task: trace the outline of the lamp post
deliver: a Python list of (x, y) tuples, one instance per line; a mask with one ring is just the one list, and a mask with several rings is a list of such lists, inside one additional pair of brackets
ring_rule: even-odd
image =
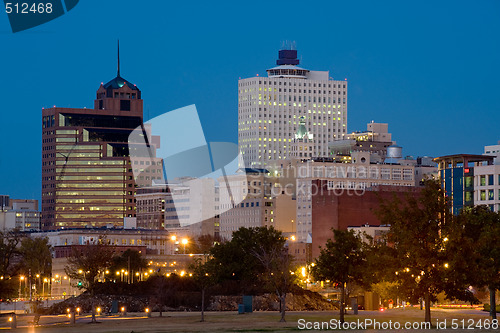
[(21, 289), (22, 291), (21, 287), (22, 288), (21, 284), (23, 280), (24, 282), (25, 277), (24, 276), (20, 276), (19, 287), (19, 298), (21, 298)]
[(172, 242), (172, 249), (171, 254), (175, 254), (175, 247), (177, 239), (177, 236), (176, 235), (172, 235), (170, 238)]
[(44, 278), (42, 286), (42, 297), (44, 296), (45, 292), (45, 283), (48, 281), (47, 278)]
[(188, 240), (187, 238), (183, 238), (182, 241), (182, 242), (184, 249), (184, 255), (186, 252), (186, 245), (188, 244)]

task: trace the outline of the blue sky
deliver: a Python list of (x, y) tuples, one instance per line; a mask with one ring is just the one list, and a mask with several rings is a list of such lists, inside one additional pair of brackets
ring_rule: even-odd
[(403, 147), (403, 154), (436, 156), (455, 153), (482, 153), (484, 145), (495, 144), (499, 139), (500, 107), (497, 101), (500, 88), (500, 1), (314, 1), (174, 2), (170, 1), (82, 0), (74, 9), (58, 19), (30, 30), (12, 34), (5, 12), (0, 14), (1, 64), (0, 88), (2, 119), (0, 166), (3, 175), (0, 192), (15, 198), (40, 198), (41, 156), (41, 108), (55, 105), (63, 107), (92, 107), (97, 87), (116, 75), (116, 39), (121, 38), (121, 75), (137, 85), (143, 92), (145, 119), (185, 106), (196, 103), (208, 141), (237, 141), (237, 79), (266, 74), (265, 70), (274, 65), (281, 42), (285, 40), (296, 41), (302, 67), (314, 70), (330, 70), (330, 77), (349, 80), (348, 131), (364, 130), (368, 121), (387, 122), (395, 140)]

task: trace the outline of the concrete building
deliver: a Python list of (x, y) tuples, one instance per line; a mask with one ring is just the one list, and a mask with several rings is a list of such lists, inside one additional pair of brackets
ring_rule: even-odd
[(273, 203), (271, 197), (271, 189), (272, 183), (269, 178), (267, 169), (253, 169), (247, 168), (225, 178), (218, 179), (221, 188), (230, 188), (230, 191), (220, 191), (219, 206), (222, 212), (220, 215), (220, 224), (219, 228), (221, 238), (230, 240), (232, 237), (232, 233), (242, 227), (259, 227), (268, 224), (272, 225), (274, 218)]
[(245, 166), (255, 168), (265, 168), (270, 160), (287, 159), (291, 154), (291, 143), (300, 125), (300, 119), (304, 120), (314, 138), (314, 155), (322, 157), (328, 157), (328, 142), (345, 137), (347, 121), (347, 80), (333, 80), (328, 71), (313, 71), (298, 67), (297, 50), (280, 50), (277, 66), (267, 70), (268, 77), (255, 77), (239, 80), (238, 87), (238, 139), (239, 149), (243, 154)]
[(388, 131), (388, 124), (384, 123), (374, 123), (373, 121), (367, 124), (367, 131), (355, 132), (348, 134), (343, 139), (330, 142), (329, 145), (329, 149), (330, 157), (337, 159), (341, 159), (345, 156), (349, 156), (352, 152), (367, 151), (371, 153), (371, 160), (381, 162), (386, 158), (387, 152), (387, 148), (395, 144), (395, 141), (392, 141), (392, 135)]
[(137, 189), (136, 197), (137, 211), (137, 224), (138, 228), (154, 229), (164, 229), (196, 238), (202, 235), (210, 235), (217, 236), (219, 231), (218, 212), (218, 205), (219, 198), (218, 189), (213, 178), (196, 178), (186, 177), (175, 179), (167, 185), (165, 184), (156, 184), (152, 186)]
[[(106, 84), (101, 84), (97, 91), (93, 109), (81, 109), (53, 107), (42, 110), (42, 228), (47, 230), (61, 228), (79, 228), (89, 226), (105, 226), (109, 224), (122, 227), (124, 217), (132, 217), (136, 216), (134, 197), (136, 183), (134, 179), (133, 168), (138, 168), (143, 166), (131, 164), (129, 156), (128, 135), (136, 128), (142, 126), (143, 114), (143, 102), (140, 89), (134, 84), (122, 78), (118, 61), (117, 76)], [(161, 166), (156, 164), (143, 167), (150, 168), (156, 171), (148, 181), (161, 178)], [(148, 131), (144, 129), (145, 136)]]
[(484, 154), (486, 155), (493, 156), (495, 157), (494, 162), (494, 164), (500, 164), (500, 142), (499, 140), (497, 145), (489, 145), (484, 147)]
[[(247, 168), (239, 173), (219, 179), (220, 187), (225, 188), (229, 186), (232, 192), (224, 191), (220, 191), (220, 199), (219, 203), (222, 210), (220, 214), (220, 236), (225, 239), (232, 239), (232, 233), (242, 227), (249, 228), (254, 227), (271, 226), (291, 236), (295, 234), (296, 228), (295, 223), (296, 209), (295, 197), (284, 192), (276, 181), (278, 180), (265, 169), (253, 169)], [(235, 205), (234, 202), (240, 202)]]
[(0, 212), (0, 230), (8, 230), (17, 229), (21, 231), (29, 231), (40, 230), (40, 212), (38, 206), (38, 200), (16, 199), (10, 199), (8, 195), (3, 195), (1, 200), (3, 203)]

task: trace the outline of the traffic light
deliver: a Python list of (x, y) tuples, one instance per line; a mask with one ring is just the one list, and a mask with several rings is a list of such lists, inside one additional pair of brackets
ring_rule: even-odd
[(81, 287), (82, 286), (82, 282), (80, 280), (77, 284), (78, 287)]

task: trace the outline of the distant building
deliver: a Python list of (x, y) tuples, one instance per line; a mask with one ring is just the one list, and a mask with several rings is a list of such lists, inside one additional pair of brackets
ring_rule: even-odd
[[(419, 157), (415, 159), (409, 156), (405, 158), (402, 157), (402, 148), (395, 145), (390, 133), (388, 133), (388, 124), (368, 123), (366, 132), (355, 132), (347, 135), (346, 139), (330, 142), (330, 157), (312, 157), (308, 154), (302, 156), (294, 154), (288, 160), (277, 160), (269, 162), (269, 170), (276, 178), (283, 191), (290, 194), (296, 201), (297, 206), (295, 223), (297, 242), (305, 242), (311, 236), (313, 220), (311, 201), (312, 194), (316, 191), (312, 184), (315, 179), (327, 180), (330, 187), (338, 190), (336, 191), (354, 190), (362, 192), (371, 187), (380, 185), (403, 186), (420, 186), (425, 178), (437, 175), (436, 163), (427, 157)], [(308, 134), (306, 127), (301, 126), (298, 131)]]
[(230, 188), (231, 192), (224, 192), (220, 193), (219, 204), (220, 208), (223, 212), (220, 215), (220, 236), (224, 239), (232, 239), (232, 233), (243, 227), (247, 228), (254, 227), (260, 227), (268, 224), (271, 225), (274, 221), (273, 203), (271, 197), (271, 188), (272, 184), (269, 178), (267, 169), (252, 169), (248, 168), (239, 172), (234, 175), (230, 175), (225, 179), (219, 178), (220, 187)]
[(340, 193), (336, 189), (331, 187), (328, 180), (313, 180), (313, 186), (318, 189), (311, 195), (312, 217), (312, 258), (317, 258), (320, 252), (319, 247), (325, 245), (327, 240), (333, 238), (333, 234), (332, 229), (344, 230), (355, 227), (362, 227), (367, 225), (374, 226), (380, 226), (381, 224), (376, 214), (377, 209), (380, 207), (380, 200), (393, 200), (395, 195), (404, 201), (407, 194), (414, 194), (419, 193), (420, 189), (416, 187), (404, 186), (377, 186), (370, 188), (363, 192), (356, 192), (353, 188)]
[[(298, 242), (304, 242), (312, 232), (313, 217), (311, 201), (313, 193), (318, 190), (313, 185), (313, 181), (317, 179), (327, 181), (330, 188), (340, 192), (350, 190), (362, 192), (372, 187), (380, 185), (405, 186), (411, 187), (420, 185), (422, 178), (437, 171), (435, 167), (422, 167), (413, 160), (399, 160), (400, 163), (375, 163), (371, 161), (372, 154), (368, 152), (355, 152), (350, 155), (348, 160), (344, 163), (327, 159), (297, 160), (284, 161), (273, 170), (279, 178), (284, 191), (291, 194), (296, 200), (297, 207), (296, 228)], [(379, 156), (375, 156), (376, 160), (379, 161)]]
[(40, 212), (38, 206), (38, 200), (14, 199), (10, 199), (8, 195), (3, 195), (0, 200), (0, 204), (2, 204), (2, 210), (0, 210), (0, 230), (8, 230), (17, 229), (21, 231), (29, 231), (40, 230)]
[(392, 139), (392, 135), (388, 131), (388, 124), (384, 123), (376, 123), (372, 122), (367, 124), (367, 130), (360, 132), (354, 132), (346, 135), (343, 139), (330, 142), (329, 145), (329, 156), (335, 159), (341, 159), (345, 156), (350, 156), (351, 153), (363, 151), (364, 152), (370, 152), (372, 161), (377, 162), (382, 162), (386, 158), (387, 152), (387, 148), (396, 144)]
[[(295, 210), (296, 205), (294, 197), (283, 192), (275, 185), (276, 178), (265, 169), (255, 169), (248, 168), (226, 178), (228, 179), (219, 178), (220, 188), (231, 187), (231, 193), (221, 190), (219, 204), (222, 210), (220, 217), (220, 236), (225, 239), (232, 239), (232, 233), (245, 226), (245, 228), (271, 226), (280, 231), (294, 235), (296, 231), (295, 222), (296, 211)], [(240, 202), (235, 205), (234, 202)]]
[(500, 211), (500, 164), (495, 164), (495, 159), (496, 149), (491, 146), (486, 146), (484, 151), (491, 151), (486, 155), (460, 154), (439, 157), (434, 159), (438, 164), (440, 180), (443, 188), (452, 206), (453, 213), (458, 214), (465, 207), (471, 207), (475, 205), (487, 205), (491, 210), (496, 212)]
[(347, 80), (333, 80), (330, 76), (328, 71), (313, 71), (299, 67), (299, 61), (296, 50), (290, 49), (279, 50), (277, 66), (267, 70), (268, 77), (255, 77), (239, 80), (238, 87), (238, 139), (239, 149), (243, 154), (246, 167), (265, 168), (270, 160), (285, 159), (292, 155), (292, 142), (302, 119), (314, 138), (313, 152), (317, 157), (328, 157), (328, 142), (343, 138), (346, 133), (347, 119)]
[(196, 178), (186, 177), (175, 179), (167, 185), (165, 184), (156, 184), (149, 187), (139, 188), (136, 195), (137, 211), (137, 227), (149, 229), (164, 229), (191, 237), (197, 237), (203, 235), (208, 235), (217, 236), (219, 231), (218, 214), (218, 186), (215, 185), (214, 179), (208, 178)]
[(124, 229), (106, 228), (84, 228), (82, 229), (66, 229), (31, 233), (30, 237), (47, 237), (53, 249), (51, 292), (52, 297), (66, 297), (80, 294), (83, 291), (75, 287), (75, 281), (71, 281), (65, 271), (67, 260), (73, 250), (91, 244), (97, 243), (102, 236), (105, 242), (111, 246), (115, 255), (119, 255), (129, 249), (139, 252), (148, 262), (148, 268), (137, 272), (133, 271), (125, 273), (129, 269), (123, 266), (123, 271), (115, 272), (104, 271), (99, 280), (127, 281), (132, 274), (135, 280), (146, 280), (151, 274), (162, 273), (175, 273), (180, 274), (182, 270), (187, 271), (189, 265), (198, 255), (187, 253), (183, 254), (182, 245), (177, 238), (172, 238), (173, 234), (165, 230)]
[(309, 159), (315, 157), (313, 135), (307, 129), (305, 123), (305, 117), (301, 117), (299, 121), (299, 127), (291, 144), (291, 149), (290, 158), (301, 159)]
[(499, 140), (497, 145), (489, 145), (484, 147), (484, 154), (486, 155), (493, 156), (495, 157), (494, 162), (494, 164), (500, 164), (500, 142)]
[[(136, 85), (120, 77), (119, 62), (117, 76), (105, 84), (101, 84), (97, 91), (93, 109), (82, 109), (54, 107), (42, 110), (42, 228), (46, 230), (62, 228), (80, 228), (88, 226), (98, 227), (107, 225), (122, 226), (125, 217), (135, 217), (136, 213), (135, 209), (134, 194), (137, 185), (146, 185), (156, 179), (162, 179), (162, 166), (159, 160), (150, 165), (150, 159), (146, 158), (136, 165), (131, 165), (128, 143), (129, 134), (136, 128), (142, 126), (143, 116), (143, 103), (141, 91)], [(133, 168), (148, 169), (150, 176), (146, 179), (135, 181)], [(143, 133), (151, 133), (147, 128), (143, 127)], [(150, 144), (154, 146), (155, 139)]]

